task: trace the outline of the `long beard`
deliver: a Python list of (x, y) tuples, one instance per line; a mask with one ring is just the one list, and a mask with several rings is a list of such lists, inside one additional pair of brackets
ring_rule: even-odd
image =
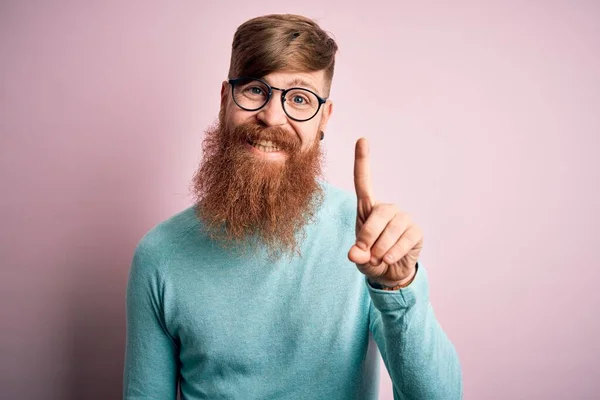
[[(232, 130), (225, 130), (221, 113), (219, 122), (207, 130), (203, 145), (203, 160), (193, 179), (193, 190), (197, 200), (197, 214), (205, 224), (211, 237), (227, 246), (243, 247), (249, 243), (265, 245), (270, 255), (299, 254), (299, 246), (305, 235), (304, 227), (313, 221), (317, 210), (323, 199), (323, 195), (319, 180), (322, 176), (323, 153), (317, 139), (309, 150), (301, 151), (301, 143), (297, 137), (280, 128), (248, 124), (239, 126)], [(246, 147), (248, 143), (259, 139), (272, 141), (287, 154), (286, 160), (268, 160), (253, 154)]]

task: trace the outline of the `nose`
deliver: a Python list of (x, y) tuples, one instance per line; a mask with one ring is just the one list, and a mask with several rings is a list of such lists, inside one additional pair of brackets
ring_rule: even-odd
[(284, 125), (287, 121), (287, 117), (284, 111), (282, 102), (281, 101), (281, 94), (278, 92), (274, 92), (272, 96), (264, 107), (260, 109), (256, 117), (267, 126), (279, 126)]

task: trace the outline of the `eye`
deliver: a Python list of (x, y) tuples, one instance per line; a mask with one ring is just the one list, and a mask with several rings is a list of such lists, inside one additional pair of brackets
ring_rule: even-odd
[(293, 96), (292, 100), (295, 104), (302, 105), (306, 104), (309, 101), (304, 96), (296, 94), (296, 95)]
[(264, 93), (263, 89), (260, 87), (256, 86), (252, 86), (246, 89), (250, 93), (254, 95), (260, 95)]

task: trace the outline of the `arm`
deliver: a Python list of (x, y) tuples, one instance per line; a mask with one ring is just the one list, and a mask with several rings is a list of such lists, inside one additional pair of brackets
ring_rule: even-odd
[(420, 265), (416, 277), (410, 285), (397, 291), (386, 291), (375, 289), (366, 282), (372, 301), (370, 313), (370, 327), (393, 384), (395, 400), (423, 400), (453, 400), (462, 398), (462, 373), (457, 353), (436, 319), (429, 298), (429, 290), (426, 272)]
[[(362, 137), (356, 142), (354, 176), (357, 199), (356, 230), (356, 242), (349, 251), (348, 257), (365, 277), (372, 302), (369, 325), (394, 385), (394, 397), (398, 400), (453, 400), (462, 398), (462, 381), (460, 364), (455, 350), (438, 323), (429, 300), (429, 289), (425, 269), (416, 267), (423, 244), (423, 233), (407, 214), (399, 210), (394, 204), (376, 203), (372, 189), (367, 141)], [(394, 289), (390, 291), (376, 289), (368, 283), (368, 279)]]
[(177, 385), (178, 371), (176, 346), (174, 341), (167, 331), (165, 324), (162, 297), (162, 281), (159, 270), (160, 256), (151, 250), (147, 238), (142, 240), (136, 249), (129, 275), (127, 290), (127, 326), (126, 349), (123, 384), (123, 399), (128, 400), (175, 400), (177, 396)]

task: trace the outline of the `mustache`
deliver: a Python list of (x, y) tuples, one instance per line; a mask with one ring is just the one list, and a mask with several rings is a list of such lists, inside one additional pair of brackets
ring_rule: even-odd
[(297, 151), (300, 149), (301, 145), (300, 139), (294, 134), (280, 127), (267, 127), (251, 123), (241, 125), (235, 128), (233, 132), (233, 136), (245, 142), (256, 142), (260, 140), (269, 141), (273, 142), (276, 146), (285, 151), (292, 153)]

